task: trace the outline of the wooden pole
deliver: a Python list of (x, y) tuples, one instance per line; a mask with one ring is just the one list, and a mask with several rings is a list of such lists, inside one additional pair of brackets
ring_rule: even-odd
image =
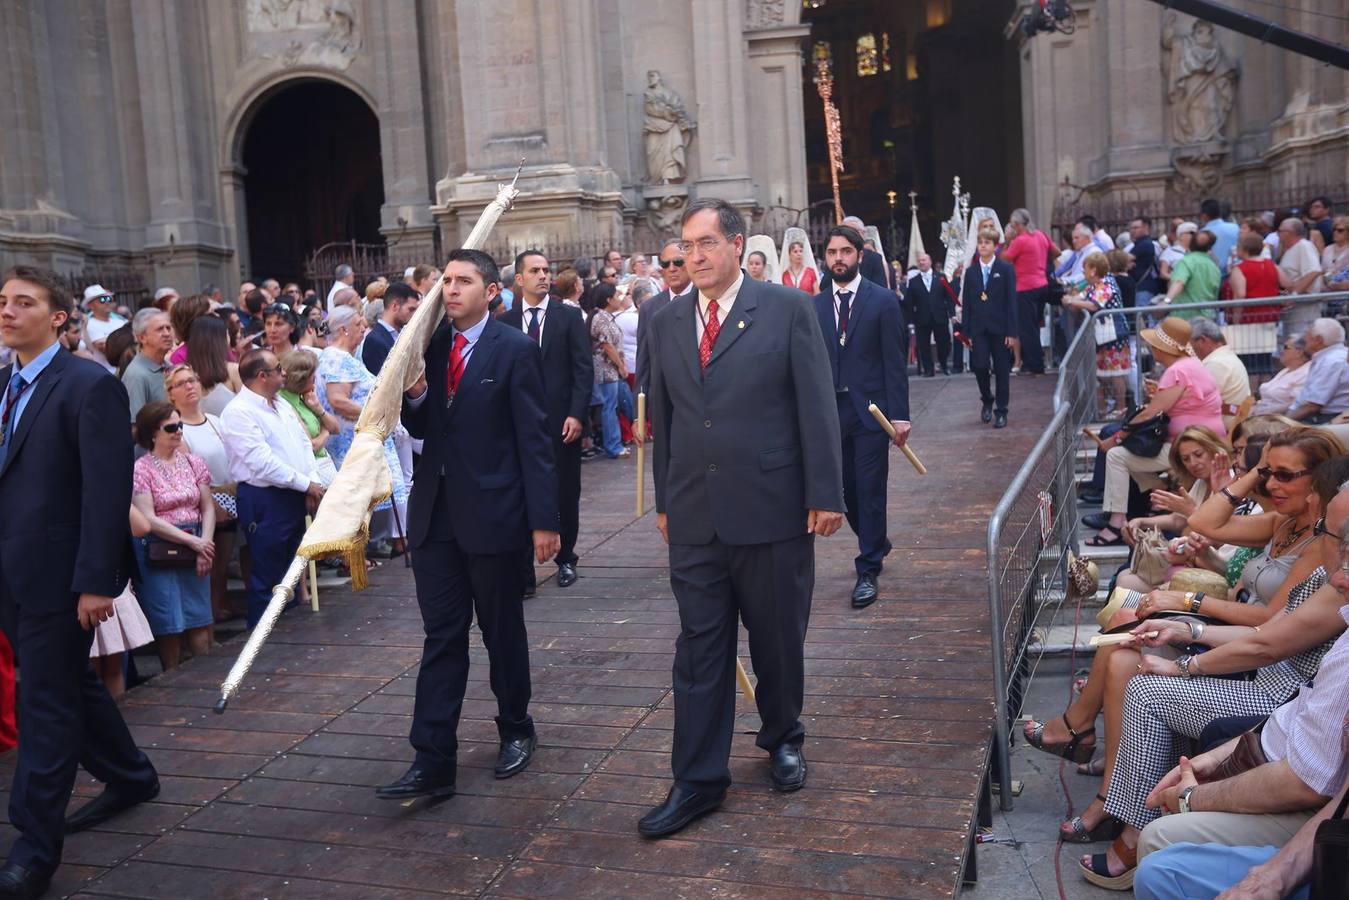
[[(883, 428), (892, 441), (895, 436), (895, 429), (883, 413), (874, 403), (870, 403), (868, 407), (871, 414)], [(916, 454), (907, 444), (899, 448), (920, 475), (927, 475), (928, 471)]]
[(640, 391), (637, 396), (636, 427), (637, 452), (636, 473), (636, 514), (639, 519), (644, 515), (644, 484), (645, 462), (646, 422), (646, 396), (644, 391)]
[(736, 675), (737, 681), (742, 692), (746, 698), (753, 702), (755, 701), (755, 689), (737, 655), (736, 662)]
[[(311, 611), (315, 613), (319, 612), (318, 581), (317, 568), (317, 564), (314, 559), (309, 560), (307, 569), (309, 593), (311, 607)], [(306, 515), (306, 530), (312, 523), (312, 516)]]

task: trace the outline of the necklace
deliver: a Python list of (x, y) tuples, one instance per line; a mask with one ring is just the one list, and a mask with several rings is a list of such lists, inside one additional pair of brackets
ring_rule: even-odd
[[(1299, 528), (1290, 528), (1288, 535), (1277, 544), (1274, 547), (1276, 557), (1281, 555), (1286, 551), (1304, 534), (1308, 531), (1311, 525), (1305, 525)], [(1290, 524), (1296, 521), (1290, 520)]]

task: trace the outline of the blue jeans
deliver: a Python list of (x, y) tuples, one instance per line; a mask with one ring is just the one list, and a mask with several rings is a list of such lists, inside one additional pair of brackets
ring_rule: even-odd
[[(1178, 843), (1151, 854), (1142, 860), (1135, 876), (1134, 893), (1137, 900), (1184, 900), (1213, 897), (1244, 879), (1250, 868), (1265, 863), (1279, 851), (1277, 847), (1231, 847), (1213, 844)], [(1305, 886), (1289, 896), (1289, 900), (1307, 900), (1309, 888)]]
[(598, 385), (601, 401), (602, 448), (609, 458), (614, 458), (624, 451), (618, 419), (618, 412), (621, 400), (626, 393), (628, 402), (624, 404), (625, 412), (631, 407), (631, 395), (627, 391), (627, 386), (625, 382), (614, 381)]

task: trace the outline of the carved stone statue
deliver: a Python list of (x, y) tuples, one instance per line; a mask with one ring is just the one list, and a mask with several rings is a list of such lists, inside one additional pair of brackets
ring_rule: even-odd
[(309, 65), (346, 70), (360, 50), (362, 44), (358, 10), (353, 0), (249, 0), (246, 7), (248, 32), (253, 56), (264, 59), (277, 58), (286, 66)]
[(1180, 144), (1198, 144), (1221, 140), (1223, 129), (1232, 109), (1239, 70), (1237, 64), (1228, 57), (1218, 40), (1212, 24), (1201, 20), (1193, 21), (1188, 34), (1176, 35), (1176, 15), (1169, 12), (1164, 20), (1162, 33), (1163, 63), (1173, 140)]
[(686, 175), (686, 150), (689, 132), (696, 126), (688, 118), (681, 98), (678, 93), (663, 85), (661, 75), (657, 70), (647, 72), (647, 89), (644, 94), (644, 117), (643, 130), (649, 185), (682, 183)]

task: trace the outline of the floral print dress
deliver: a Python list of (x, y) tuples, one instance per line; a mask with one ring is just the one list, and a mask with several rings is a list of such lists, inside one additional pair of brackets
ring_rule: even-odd
[[(335, 465), (340, 469), (343, 461), (352, 444), (355, 434), (355, 422), (345, 418), (332, 407), (328, 397), (327, 386), (333, 383), (348, 383), (353, 385), (350, 395), (351, 401), (363, 407), (377, 379), (360, 360), (339, 347), (331, 346), (322, 350), (316, 372), (315, 387), (321, 406), (338, 419), (342, 427), (340, 432), (329, 439), (325, 446)], [(391, 475), (393, 487), (393, 501), (400, 510), (405, 509), (408, 497), (408, 491), (392, 436), (384, 441), (384, 453)], [(376, 510), (389, 509), (390, 503), (385, 500)]]
[[(1121, 315), (1108, 318), (1115, 324), (1116, 339), (1101, 343), (1098, 338), (1097, 355), (1098, 376), (1105, 377), (1119, 376), (1127, 373), (1131, 367), (1131, 351), (1126, 317)], [(1113, 275), (1107, 274), (1094, 287), (1089, 285), (1084, 299), (1096, 306), (1094, 311), (1105, 310), (1122, 311), (1124, 308), (1119, 287)]]

